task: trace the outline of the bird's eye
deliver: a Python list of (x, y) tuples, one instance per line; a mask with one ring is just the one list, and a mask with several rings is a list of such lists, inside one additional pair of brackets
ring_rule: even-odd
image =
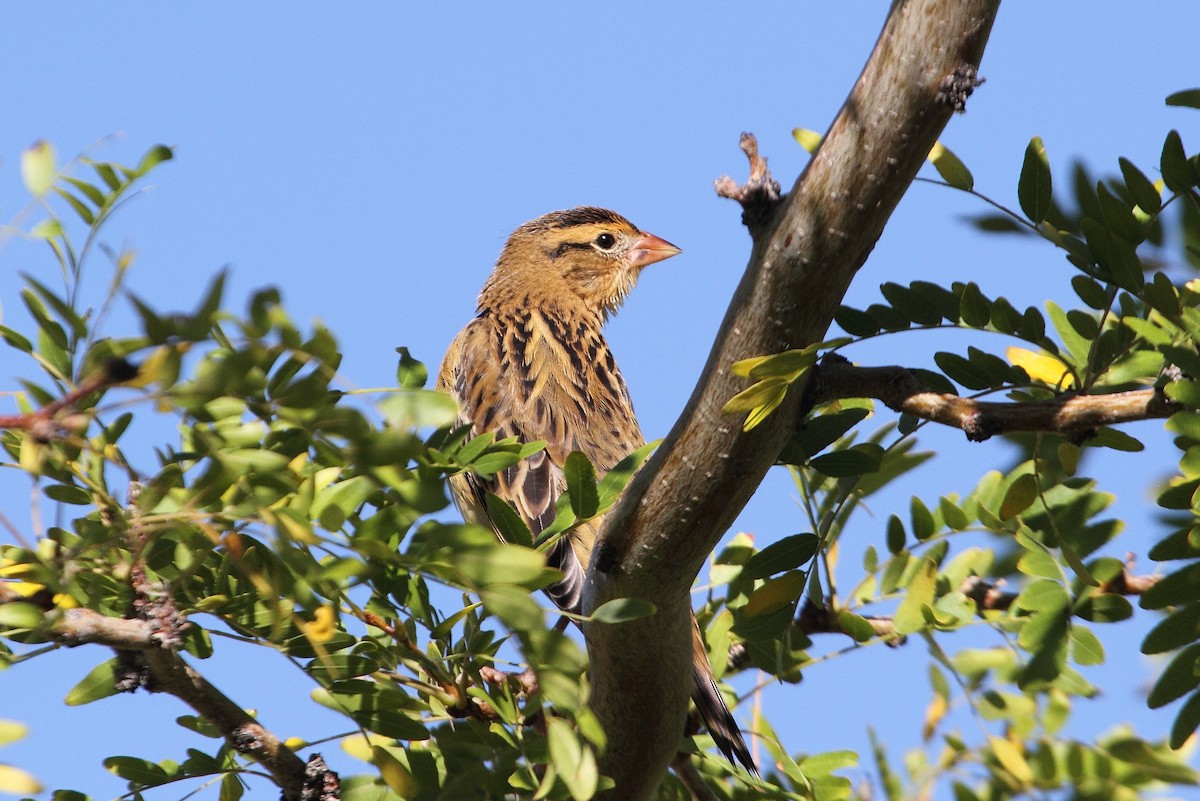
[(602, 250), (607, 251), (612, 249), (616, 243), (616, 239), (611, 233), (603, 233), (598, 235), (594, 241), (595, 245)]

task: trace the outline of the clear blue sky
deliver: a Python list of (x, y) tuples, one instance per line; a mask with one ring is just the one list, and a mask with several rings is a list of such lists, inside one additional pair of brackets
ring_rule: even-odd
[[(546, 211), (582, 204), (606, 205), (683, 248), (683, 255), (650, 269), (608, 332), (648, 436), (665, 434), (691, 391), (749, 249), (736, 204), (715, 197), (710, 182), (723, 173), (745, 176), (737, 135), (753, 130), (777, 177), (788, 187), (808, 157), (790, 136), (794, 126), (825, 130), (870, 51), (887, 8), (885, 3), (591, 4), (208, 3), (183, 5), (26, 3), (0, 5), (0, 74), (6, 76), (0, 142), (0, 221), (9, 222), (24, 206), (18, 154), (36, 139), (52, 140), (61, 155), (132, 161), (158, 141), (174, 146), (178, 159), (155, 173), (154, 189), (129, 206), (108, 230), (106, 242), (139, 251), (129, 287), (159, 308), (188, 308), (218, 268), (231, 266), (229, 300), (239, 308), (250, 289), (275, 283), (297, 320), (320, 318), (341, 338), (345, 383), (365, 387), (393, 383), (397, 344), (433, 365), (473, 310), (475, 296), (509, 230)], [(1163, 107), (1163, 97), (1196, 82), (1195, 0), (1138, 4), (1008, 2), (1002, 9), (981, 72), (988, 79), (942, 140), (973, 169), (978, 189), (1012, 205), (1025, 143), (1040, 134), (1061, 179), (1073, 157), (1109, 173), (1125, 155), (1153, 176), (1164, 133), (1175, 126), (1193, 148), (1200, 135), (1200, 114)], [(170, 721), (186, 711), (175, 699), (137, 695), (70, 710), (60, 704), (65, 691), (107, 654), (83, 648), (0, 673), (0, 716), (30, 723), (31, 737), (0, 752), (0, 759), (33, 770), (46, 784), (115, 797), (124, 787), (99, 765), (110, 752), (179, 759), (195, 739)], [(976, 235), (960, 219), (985, 207), (963, 195), (920, 183), (912, 188), (849, 294), (849, 302), (866, 306), (884, 281), (969, 279), (1021, 306), (1068, 296), (1071, 273), (1063, 257), (1044, 245)], [(875, 725), (896, 757), (919, 741), (919, 718), (928, 697), (923, 646), (915, 641), (902, 650), (871, 648), (807, 670), (803, 685), (767, 691), (773, 721), (794, 751), (865, 750), (865, 725)], [(1087, 673), (1108, 695), (1079, 710), (1072, 732), (1082, 738), (1128, 720), (1146, 735), (1166, 732), (1173, 712), (1148, 713), (1140, 697), (1156, 668), (1136, 653), (1150, 616), (1139, 614), (1108, 653), (1114, 665)], [(259, 707), (265, 723), (282, 734), (308, 736), (329, 723), (298, 678), (202, 665), (234, 698)], [(1122, 478), (1108, 478), (1131, 531), (1109, 554), (1140, 553), (1158, 533), (1149, 489), (1174, 463), (1161, 424), (1136, 428), (1152, 444), (1145, 455), (1113, 462)], [(969, 444), (952, 432), (922, 440), (945, 451), (909, 481), (908, 493), (966, 492), (985, 469), (1006, 467), (1011, 455), (1002, 443)], [(737, 525), (763, 544), (803, 528), (786, 473), (771, 476)], [(0, 302), (8, 325), (21, 320), (17, 271), (52, 277), (50, 258), (19, 240), (0, 244)], [(909, 335), (851, 353), (859, 361), (928, 366), (947, 338)], [(907, 510), (906, 494), (881, 499), (843, 543), (844, 559), (881, 540), (887, 514)], [(0, 476), (0, 510), (29, 534), (29, 484)], [(28, 364), (0, 350), (0, 390), (31, 371)], [(130, 315), (118, 314), (107, 325), (113, 336), (135, 331)], [(91, 266), (97, 293), (109, 277), (99, 258)], [(331, 744), (323, 750), (348, 770), (353, 765)]]

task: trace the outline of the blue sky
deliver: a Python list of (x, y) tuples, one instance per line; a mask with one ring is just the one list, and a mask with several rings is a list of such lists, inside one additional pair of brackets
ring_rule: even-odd
[[(683, 255), (650, 269), (608, 332), (649, 438), (666, 433), (692, 389), (750, 248), (735, 204), (715, 197), (710, 182), (723, 173), (745, 176), (737, 135), (753, 130), (777, 177), (789, 187), (808, 157), (790, 136), (794, 126), (825, 130), (857, 76), (887, 11), (884, 3), (602, 4), (317, 4), (311, 3), (71, 4), (47, 2), (0, 5), (0, 74), (7, 76), (0, 142), (0, 220), (10, 222), (26, 205), (17, 167), (20, 152), (38, 138), (52, 141), (63, 159), (80, 153), (128, 163), (159, 141), (176, 148), (176, 160), (155, 173), (154, 188), (125, 209), (107, 232), (106, 242), (138, 250), (129, 288), (161, 309), (189, 308), (217, 269), (231, 267), (228, 301), (236, 308), (253, 288), (278, 284), (295, 319), (321, 318), (340, 338), (345, 384), (366, 387), (392, 384), (397, 344), (433, 365), (473, 310), (475, 296), (510, 229), (549, 210), (584, 204), (608, 206), (683, 248)], [(1017, 175), (1028, 138), (1041, 135), (1060, 179), (1074, 157), (1107, 174), (1124, 155), (1153, 175), (1164, 133), (1174, 126), (1193, 147), (1200, 133), (1200, 115), (1162, 105), (1164, 96), (1195, 83), (1195, 0), (1146, 4), (1009, 3), (1002, 9), (980, 72), (988, 79), (942, 138), (974, 171), (977, 189), (1014, 206)], [(105, 654), (84, 648), (44, 658), (0, 675), (0, 715), (32, 724), (28, 740), (0, 751), (0, 759), (31, 769), (48, 785), (115, 797), (124, 786), (99, 765), (110, 752), (176, 758), (195, 741), (170, 721), (187, 710), (171, 698), (143, 696), (109, 699), (78, 710), (61, 706), (61, 697)], [(976, 235), (960, 218), (986, 209), (966, 195), (919, 183), (910, 190), (848, 296), (859, 307), (876, 300), (881, 281), (974, 279), (988, 295), (1005, 294), (1017, 307), (1068, 297), (1070, 273), (1062, 256), (1042, 244)], [(865, 725), (875, 725), (896, 756), (918, 743), (919, 716), (928, 698), (923, 647), (914, 643), (899, 651), (870, 648), (807, 671), (803, 685), (767, 690), (772, 719), (796, 752), (865, 747)], [(1145, 735), (1166, 732), (1172, 712), (1148, 713), (1140, 697), (1155, 668), (1136, 654), (1139, 635), (1152, 621), (1140, 615), (1109, 653), (1115, 664), (1087, 674), (1109, 693), (1079, 712), (1074, 734), (1083, 737), (1129, 720)], [(1157, 533), (1150, 488), (1175, 459), (1160, 424), (1136, 427), (1151, 445), (1143, 456), (1096, 464), (1131, 530), (1110, 555), (1140, 554)], [(284, 735), (307, 734), (326, 722), (300, 682), (213, 667), (213, 679)], [(906, 493), (966, 492), (985, 469), (1005, 467), (1011, 455), (1002, 443), (971, 445), (950, 431), (921, 441), (944, 452), (912, 478)], [(737, 524), (764, 544), (804, 527), (783, 471), (771, 476)], [(909, 334), (850, 354), (861, 361), (926, 366), (952, 339)], [(887, 495), (844, 543), (846, 554), (880, 541), (887, 513), (907, 510), (907, 494)], [(0, 242), (0, 270), (52, 276), (50, 259), (23, 241)], [(28, 483), (0, 475), (0, 508), (22, 531), (30, 532)], [(0, 284), (6, 325), (22, 319), (16, 279)], [(30, 370), (11, 353), (0, 350), (0, 390)], [(90, 273), (95, 298), (109, 279), (103, 258)], [(107, 323), (113, 336), (135, 330), (128, 313)]]

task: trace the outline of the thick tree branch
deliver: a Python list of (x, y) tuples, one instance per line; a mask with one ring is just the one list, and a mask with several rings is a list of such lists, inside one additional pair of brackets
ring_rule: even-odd
[(673, 755), (686, 712), (690, 666), (688, 590), (708, 554), (756, 488), (790, 434), (801, 393), (793, 393), (777, 413), (749, 432), (721, 410), (726, 401), (746, 385), (728, 369), (737, 360), (806, 346), (822, 338), (850, 282), (874, 246), (890, 216), (955, 109), (960, 108), (974, 80), (999, 0), (909, 0), (894, 4), (873, 53), (844, 106), (794, 189), (752, 231), (753, 247), (749, 263), (724, 320), (700, 382), (679, 421), (607, 519), (589, 571), (588, 609), (617, 597), (641, 597), (655, 602), (658, 613), (631, 623), (586, 627), (594, 684), (593, 705), (610, 739), (600, 769), (616, 781), (606, 798), (643, 799), (651, 796)]
[(1183, 408), (1156, 390), (1150, 389), (1091, 395), (1065, 394), (1051, 400), (1028, 402), (987, 402), (929, 390), (912, 371), (898, 366), (858, 367), (840, 358), (824, 358), (810, 388), (809, 399), (813, 405), (837, 399), (869, 397), (879, 400), (895, 411), (962, 429), (970, 441), (982, 441), (997, 435), (1020, 432), (1052, 432), (1069, 436), (1084, 434), (1098, 427), (1154, 418), (1166, 418)]

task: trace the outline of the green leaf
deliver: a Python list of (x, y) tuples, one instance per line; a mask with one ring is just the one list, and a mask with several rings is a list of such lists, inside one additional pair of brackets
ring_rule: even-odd
[(925, 610), (933, 605), (936, 590), (937, 574), (937, 565), (932, 559), (924, 558), (909, 584), (903, 599), (896, 611), (894, 618), (895, 629), (898, 636), (917, 632), (926, 626)]
[(773, 612), (792, 606), (803, 593), (808, 574), (800, 571), (791, 571), (765, 582), (751, 593), (746, 603), (738, 610), (746, 617), (756, 617), (768, 615)]
[(503, 621), (506, 626), (515, 631), (527, 631), (534, 630), (544, 625), (545, 613), (543, 609), (531, 596), (528, 590), (512, 585), (494, 584), (480, 591), (480, 597), (488, 611)]
[(815, 555), (819, 541), (813, 533), (802, 533), (785, 537), (756, 553), (745, 563), (740, 574), (742, 578), (751, 579), (766, 578), (777, 573), (797, 568), (806, 563)]
[(423, 363), (412, 357), (407, 347), (397, 347), (396, 350), (399, 355), (397, 370), (397, 378), (398, 384), (402, 389), (414, 390), (423, 388), (428, 380), (428, 369)]
[(52, 144), (40, 139), (22, 153), (20, 168), (22, 180), (27, 190), (35, 197), (42, 197), (53, 185), (56, 174), (56, 161), (55, 150)]
[(934, 361), (938, 366), (950, 379), (971, 390), (991, 389), (994, 383), (985, 370), (970, 360), (958, 354), (942, 351), (934, 353)]
[(389, 394), (378, 405), (380, 411), (391, 425), (401, 429), (420, 428), (441, 428), (454, 425), (458, 417), (457, 405), (452, 397), (442, 392), (434, 390), (410, 390)]
[(936, 305), (915, 290), (895, 283), (886, 282), (879, 287), (881, 292), (893, 308), (905, 314), (911, 320), (920, 325), (930, 326), (938, 324), (942, 319), (943, 315)]
[(1167, 105), (1196, 108), (1200, 108), (1200, 89), (1190, 89), (1176, 92), (1168, 96), (1165, 101)]
[(937, 527), (932, 513), (919, 497), (913, 496), (910, 500), (910, 514), (913, 534), (920, 541), (924, 541), (934, 534)]
[(1045, 219), (1051, 208), (1052, 192), (1051, 173), (1045, 148), (1040, 137), (1033, 137), (1027, 147), (1018, 185), (1018, 199), (1023, 212), (1033, 223), (1040, 223)]
[(576, 801), (586, 801), (594, 796), (598, 786), (599, 775), (594, 753), (591, 749), (586, 747), (569, 724), (561, 718), (552, 717), (547, 720), (547, 737), (551, 763)]
[(159, 765), (144, 759), (130, 756), (116, 756), (105, 759), (103, 763), (108, 770), (120, 777), (127, 780), (133, 785), (148, 787), (160, 785), (169, 781), (170, 777), (164, 769)]
[(84, 223), (91, 227), (95, 222), (95, 216), (87, 204), (60, 186), (56, 186), (51, 189), (66, 201), (71, 208)]
[(1188, 740), (1200, 725), (1200, 692), (1192, 694), (1180, 709), (1173, 724), (1169, 743), (1171, 748), (1177, 750), (1182, 749)]
[(531, 531), (518, 512), (507, 502), (491, 492), (487, 492), (485, 499), (486, 508), (489, 519), (498, 531), (502, 539), (506, 542), (527, 547), (533, 547)]
[(1038, 498), (1038, 485), (1036, 477), (1031, 473), (1023, 473), (1015, 479), (1006, 492), (999, 511), (999, 516), (1002, 521), (1010, 520), (1028, 508)]
[(1148, 589), (1141, 597), (1140, 604), (1143, 608), (1153, 610), (1200, 601), (1200, 563), (1192, 563), (1166, 576)]
[(1150, 692), (1147, 702), (1151, 709), (1157, 709), (1194, 690), (1200, 683), (1200, 642), (1189, 646), (1178, 653), (1168, 665)]
[(1105, 225), (1109, 228), (1110, 232), (1124, 241), (1135, 244), (1139, 243), (1143, 237), (1141, 225), (1135, 218), (1132, 210), (1127, 202), (1115, 196), (1104, 183), (1097, 183), (1097, 195), (1101, 208)]
[(836, 616), (839, 629), (850, 637), (856, 642), (866, 642), (876, 636), (875, 631), (870, 622), (861, 616), (844, 609), (839, 609)]
[(1105, 657), (1104, 648), (1099, 638), (1089, 629), (1080, 625), (1073, 625), (1071, 629), (1072, 649), (1073, 657), (1076, 663), (1083, 666), (1103, 664)]
[(658, 446), (662, 439), (647, 443), (623, 459), (605, 474), (598, 484), (599, 506), (598, 513), (603, 513), (609, 510), (615, 504), (633, 476), (643, 463)]
[(827, 775), (839, 770), (856, 766), (858, 762), (858, 756), (856, 752), (848, 750), (842, 750), (817, 754), (806, 757), (800, 761), (799, 765), (805, 776), (812, 778)]
[(146, 152), (135, 171), (135, 175), (139, 177), (146, 174), (159, 164), (172, 159), (173, 155), (172, 149), (164, 145), (160, 144), (152, 147)]
[(499, 545), (489, 548), (472, 549), (457, 553), (453, 558), (454, 566), (471, 587), (479, 587), (500, 583), (521, 585), (541, 582), (546, 573), (545, 556), (534, 550), (513, 545)]
[(1160, 192), (1150, 180), (1130, 161), (1122, 157), (1118, 159), (1123, 178), (1132, 198), (1139, 208), (1148, 214), (1155, 214), (1162, 208), (1162, 201)]
[(656, 611), (655, 605), (645, 600), (632, 598), (618, 598), (603, 604), (592, 613), (591, 618), (594, 622), (614, 624), (621, 623), (648, 617)]
[(1165, 138), (1160, 161), (1160, 167), (1165, 185), (1171, 190), (1178, 193), (1186, 192), (1195, 185), (1195, 178), (1189, 165), (1180, 135), (1177, 131), (1173, 130)]
[(861, 407), (854, 407), (808, 417), (779, 455), (778, 462), (784, 464), (802, 465), (834, 443), (858, 423), (870, 415), (870, 409)]
[(35, 604), (23, 601), (13, 601), (0, 604), (0, 628), (15, 629), (30, 629), (38, 627), (45, 619), (42, 610)]
[(880, 329), (878, 322), (870, 315), (863, 311), (842, 305), (835, 315), (835, 321), (843, 330), (852, 335), (862, 337), (868, 337), (877, 334)]
[(1141, 647), (1142, 653), (1147, 654), (1163, 653), (1177, 649), (1195, 641), (1200, 630), (1200, 603), (1191, 603), (1177, 610), (1159, 622), (1146, 636)]
[(1133, 609), (1129, 600), (1123, 596), (1112, 594), (1101, 593), (1088, 596), (1075, 607), (1074, 614), (1085, 620), (1101, 623), (1117, 622), (1132, 617)]
[(858, 476), (877, 472), (880, 468), (883, 452), (867, 447), (856, 446), (849, 449), (836, 451), (818, 456), (810, 460), (810, 467), (827, 476), (836, 477)]
[(1052, 301), (1046, 300), (1045, 305), (1051, 321), (1063, 344), (1074, 360), (1080, 364), (1086, 364), (1091, 347), (1091, 341), (1079, 335), (1071, 323), (1066, 313), (1056, 304)]
[(316, 494), (309, 510), (310, 517), (328, 531), (339, 531), (347, 519), (376, 489), (375, 485), (369, 478), (360, 475), (336, 482), (326, 487)]
[(567, 494), (573, 511), (579, 520), (587, 520), (596, 515), (599, 507), (599, 497), (595, 469), (591, 462), (582, 452), (574, 451), (567, 456), (563, 467), (567, 488)]

